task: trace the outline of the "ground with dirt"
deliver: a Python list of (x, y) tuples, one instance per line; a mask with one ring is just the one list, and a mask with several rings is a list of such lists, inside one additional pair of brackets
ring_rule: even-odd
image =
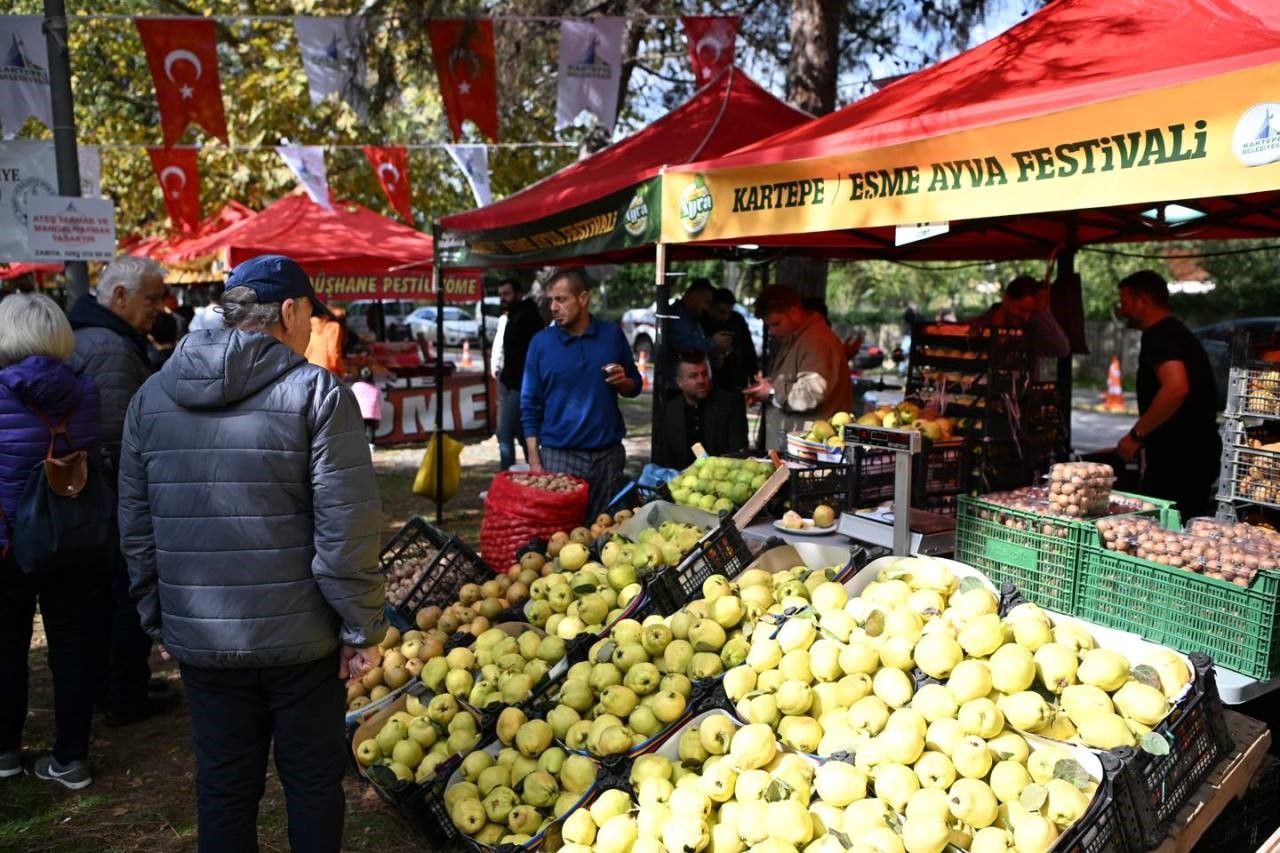
[[(95, 782), (82, 792), (72, 792), (29, 775), (0, 781), (0, 851), (186, 851), (196, 849), (194, 770), (187, 714), (184, 709), (120, 730), (96, 725), (91, 749)], [(364, 781), (349, 773), (345, 781), (347, 810), (343, 851), (365, 851), (412, 848), (416, 837)], [(411, 494), (412, 481), (424, 454), (422, 446), (378, 449), (374, 458), (383, 504), (384, 539), (391, 536), (410, 517), (419, 513), (436, 522), (434, 503)], [(447, 503), (440, 527), (477, 546), (483, 504), (480, 495), (499, 468), (496, 439), (469, 443), (462, 452), (462, 476), (458, 494)], [(52, 683), (46, 660), (44, 638), (38, 620), (32, 644), (29, 713), (25, 736), (28, 770), (35, 758), (51, 749), (53, 736)], [(283, 792), (271, 767), (260, 811), (259, 839), (262, 850), (289, 850)], [(650, 446), (649, 399), (622, 402), (628, 426), (628, 469), (634, 475), (647, 460)], [(152, 657), (155, 674), (179, 683), (176, 665)]]

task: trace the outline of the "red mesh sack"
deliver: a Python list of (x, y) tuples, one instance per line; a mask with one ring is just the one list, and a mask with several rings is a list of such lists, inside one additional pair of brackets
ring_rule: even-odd
[(567, 492), (553, 492), (517, 483), (509, 472), (501, 472), (495, 476), (489, 488), (485, 504), (480, 535), (481, 552), (484, 560), (500, 573), (515, 561), (516, 550), (534, 537), (546, 538), (558, 531), (569, 531), (582, 525), (588, 504), (589, 490), (586, 481), (560, 474), (577, 483), (577, 489)]

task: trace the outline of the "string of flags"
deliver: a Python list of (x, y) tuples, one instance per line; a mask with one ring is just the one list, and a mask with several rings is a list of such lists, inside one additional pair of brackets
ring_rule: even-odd
[[(229, 141), (221, 87), (214, 20), (189, 17), (138, 17), (133, 19), (145, 52), (160, 112), (163, 146), (147, 149), (173, 225), (186, 231), (200, 221), (198, 168), (195, 149), (174, 147), (193, 123), (224, 143)], [(441, 96), (454, 144), (444, 146), (463, 174), (479, 206), (491, 203), (487, 146), (461, 143), (464, 122), (471, 121), (479, 132), (497, 144), (499, 137), (498, 98), (494, 27), (492, 18), (432, 19), (427, 27)], [(593, 114), (610, 131), (617, 119), (626, 18), (604, 17), (587, 20), (561, 18), (556, 131), (571, 125), (584, 110)], [(311, 103), (317, 104), (336, 94), (363, 119), (367, 117), (366, 19), (358, 15), (335, 17), (296, 16), (291, 19), (307, 78)], [(32, 116), (52, 126), (47, 50), (39, 16), (0, 15), (0, 126), (11, 136)], [(686, 16), (682, 18), (694, 77), (701, 86), (733, 63), (739, 18), (735, 16)], [(367, 146), (364, 151), (392, 208), (409, 223), (413, 223), (405, 146)], [(322, 146), (283, 145), (276, 149), (314, 201), (327, 206), (330, 202)]]

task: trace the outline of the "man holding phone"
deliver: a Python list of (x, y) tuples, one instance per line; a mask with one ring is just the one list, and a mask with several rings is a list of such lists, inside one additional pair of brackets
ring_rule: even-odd
[(533, 336), (526, 359), (521, 394), (521, 416), (531, 470), (570, 474), (587, 480), (590, 490), (587, 518), (592, 520), (603, 511), (623, 474), (626, 454), (621, 442), (627, 431), (617, 402), (617, 396), (636, 397), (643, 384), (625, 337), (617, 325), (591, 316), (589, 282), (581, 271), (573, 269), (559, 272), (549, 282), (546, 290), (553, 324)]

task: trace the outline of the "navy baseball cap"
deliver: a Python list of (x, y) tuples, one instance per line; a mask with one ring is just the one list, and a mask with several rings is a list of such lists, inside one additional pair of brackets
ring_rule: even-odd
[(286, 299), (307, 297), (310, 301), (315, 315), (331, 317), (331, 311), (319, 300), (308, 274), (293, 259), (280, 255), (262, 255), (243, 262), (232, 270), (223, 287), (228, 290), (235, 287), (248, 287), (257, 294), (259, 303), (281, 303)]

